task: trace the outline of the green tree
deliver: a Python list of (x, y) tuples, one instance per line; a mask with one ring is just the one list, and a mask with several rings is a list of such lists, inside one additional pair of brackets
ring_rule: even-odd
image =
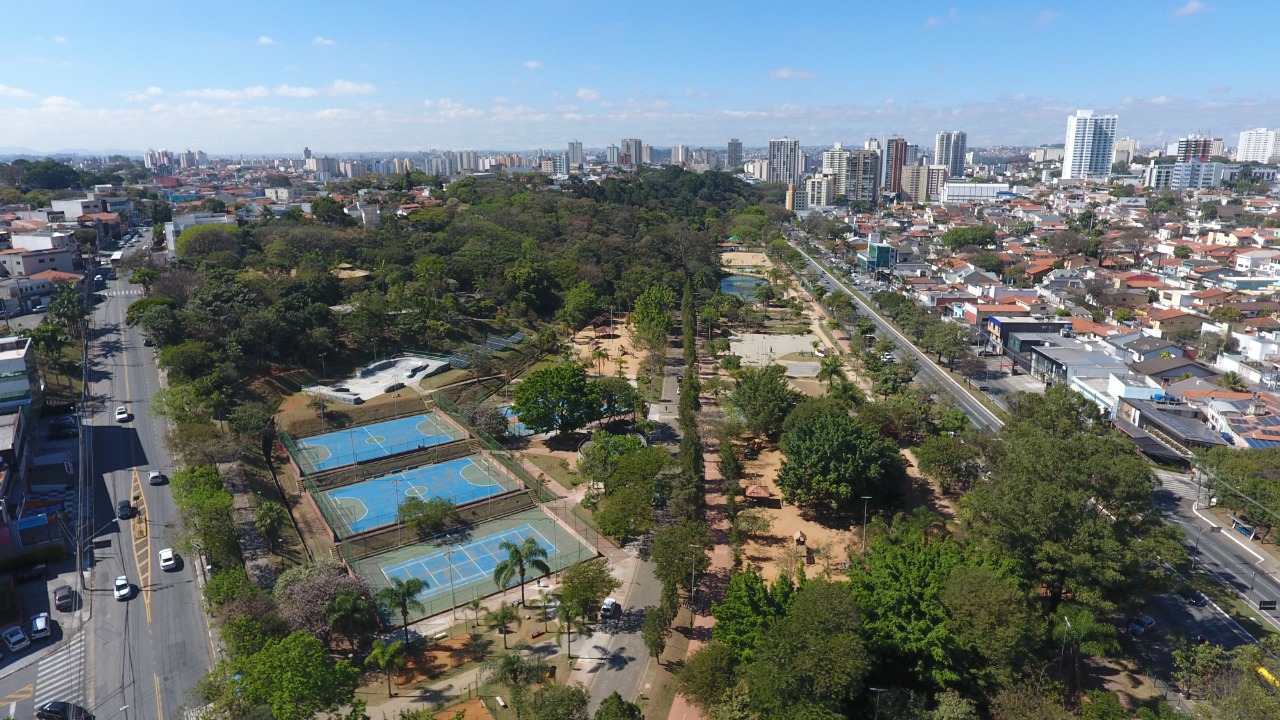
[(1112, 314), (1113, 319), (1122, 323), (1132, 321), (1135, 316), (1131, 309), (1124, 307), (1118, 307), (1113, 309)]
[(600, 313), (603, 308), (601, 299), (589, 282), (582, 281), (572, 287), (565, 293), (561, 313), (562, 317), (570, 326), (575, 328), (580, 327)]
[(352, 227), (357, 224), (356, 220), (348, 214), (343, 206), (331, 198), (327, 197), (318, 197), (311, 202), (311, 215), (316, 221), (332, 227)]
[(317, 639), (303, 632), (294, 632), (282, 640), (268, 642), (262, 650), (250, 657), (233, 662), (232, 666), (240, 676), (235, 683), (236, 692), (241, 693), (249, 703), (270, 706), (273, 718), (280, 720), (304, 720), (320, 712), (333, 710), (352, 699), (359, 680), (359, 670), (345, 660), (331, 662), (325, 649)]
[(204, 589), (204, 596), (206, 604), (209, 608), (214, 609), (240, 599), (252, 596), (260, 592), (259, 588), (251, 581), (243, 567), (233, 567), (220, 570), (212, 574)]
[(675, 302), (675, 293), (668, 287), (654, 284), (643, 291), (635, 300), (634, 310), (628, 318), (634, 342), (649, 353), (658, 353), (666, 347), (667, 339), (673, 324), (671, 312)]
[(649, 656), (661, 663), (659, 658), (665, 650), (668, 637), (671, 631), (671, 624), (674, 619), (660, 607), (649, 608), (645, 615), (641, 629), (641, 635)]
[(410, 496), (401, 501), (397, 509), (397, 521), (411, 528), (419, 538), (424, 540), (440, 533), (453, 524), (461, 522), (456, 505), (446, 498), (438, 497), (423, 498), (419, 496)]
[(957, 658), (956, 666), (968, 685), (989, 691), (1011, 682), (1035, 656), (1042, 633), (1043, 623), (1038, 613), (1032, 608), (1030, 598), (1010, 573), (993, 566), (975, 566), (970, 559), (967, 564), (955, 568), (943, 582), (936, 596), (947, 616), (946, 625), (952, 636), (950, 653)]
[(584, 367), (570, 363), (561, 363), (552, 367), (534, 371), (514, 390), (512, 410), (526, 427), (535, 432), (549, 432), (566, 433), (575, 431), (600, 417), (601, 407), (598, 389), (588, 378)]
[(509, 586), (513, 577), (518, 577), (521, 593), (521, 607), (526, 605), (524, 585), (528, 568), (532, 568), (542, 575), (549, 575), (551, 571), (546, 561), (548, 550), (539, 544), (536, 538), (529, 536), (519, 544), (504, 540), (499, 546), (499, 551), (507, 555), (498, 562), (493, 571), (493, 577), (495, 584), (504, 589)]
[(967, 329), (955, 323), (938, 322), (932, 324), (925, 333), (923, 344), (928, 350), (938, 356), (939, 361), (947, 357), (948, 367), (953, 367), (956, 361), (971, 354), (971, 343)]
[(1189, 642), (1185, 646), (1173, 648), (1173, 657), (1175, 665), (1174, 677), (1183, 687), (1187, 697), (1191, 698), (1197, 695), (1205, 695), (1209, 689), (1217, 685), (1220, 677), (1229, 670), (1230, 664), (1228, 654), (1221, 646), (1207, 642)]
[(975, 703), (954, 690), (948, 690), (938, 694), (935, 698), (936, 707), (929, 716), (929, 720), (978, 720), (979, 716)]
[(1184, 259), (1190, 257), (1191, 253), (1190, 247), (1184, 245), (1180, 245), (1174, 248), (1173, 254), (1175, 258)]
[(848, 415), (825, 413), (799, 422), (781, 437), (780, 446), (786, 457), (779, 472), (777, 482), (785, 500), (804, 506), (825, 508), (834, 511), (848, 511), (859, 496), (868, 495), (884, 498), (896, 495), (904, 474), (901, 457), (892, 443), (879, 436), (875, 431)]
[(1223, 305), (1215, 308), (1210, 313), (1210, 318), (1219, 323), (1236, 324), (1240, 323), (1244, 317), (1242, 313), (1237, 307)]
[(707, 551), (711, 546), (711, 539), (705, 524), (688, 520), (678, 524), (666, 526), (655, 532), (650, 555), (655, 567), (655, 575), (665, 588), (673, 592), (679, 588), (692, 589), (691, 583), (696, 582), (696, 576), (704, 573), (711, 564)]
[(577, 631), (580, 635), (588, 630), (586, 615), (578, 605), (562, 603), (558, 611), (558, 621), (556, 635), (556, 642), (557, 646), (562, 638), (566, 640), (566, 654), (572, 662), (572, 634)]
[(615, 489), (599, 501), (594, 517), (600, 532), (621, 543), (625, 543), (628, 539), (642, 536), (653, 527), (653, 491), (652, 483), (629, 485)]
[(132, 284), (142, 285), (145, 293), (149, 294), (152, 285), (159, 275), (158, 271), (153, 268), (147, 267), (142, 267), (132, 272), (128, 280)]
[(969, 262), (973, 265), (978, 268), (998, 275), (1005, 265), (1004, 259), (998, 254), (991, 252), (982, 252), (971, 258)]
[(843, 369), (843, 359), (833, 351), (830, 354), (820, 359), (817, 379), (821, 382), (826, 382), (829, 392), (834, 383), (846, 380), (846, 376)]
[(976, 246), (983, 247), (988, 245), (996, 239), (996, 227), (989, 225), (979, 225), (964, 227), (954, 227), (945, 232), (941, 238), (943, 245), (953, 251), (957, 251), (967, 246)]
[(363, 646), (363, 642), (376, 628), (375, 617), (377, 606), (364, 592), (345, 591), (340, 593), (329, 602), (327, 610), (329, 627), (345, 638), (352, 649), (357, 649)]
[(1217, 377), (1215, 381), (1222, 387), (1229, 390), (1240, 392), (1248, 390), (1248, 382), (1236, 371), (1228, 371)]
[(502, 602), (499, 607), (486, 613), (484, 617), (484, 623), (498, 630), (503, 639), (504, 649), (508, 649), (507, 635), (511, 624), (520, 624), (521, 618), (515, 606)]
[(393, 641), (389, 643), (381, 638), (374, 641), (371, 651), (365, 658), (365, 666), (373, 668), (384, 674), (387, 681), (388, 697), (392, 697), (391, 676), (396, 670), (404, 666), (407, 660), (404, 642), (400, 641)]
[(643, 720), (643, 712), (639, 705), (626, 701), (615, 691), (604, 699), (593, 716), (592, 720)]
[(712, 627), (712, 637), (733, 651), (740, 661), (749, 662), (753, 657), (754, 650), (761, 639), (766, 628), (785, 613), (785, 608), (778, 605), (765, 582), (753, 568), (731, 574), (723, 600), (712, 607), (712, 614), (717, 623)]
[(77, 290), (75, 286), (70, 284), (64, 284), (58, 288), (48, 307), (48, 318), (62, 324), (68, 334), (72, 339), (79, 340), (83, 338), (87, 324), (87, 319), (91, 311), (84, 298), (83, 294)]
[(676, 691), (705, 712), (721, 702), (733, 687), (735, 675), (739, 663), (734, 652), (722, 643), (714, 640), (693, 653), (676, 672)]
[(590, 698), (582, 685), (544, 685), (533, 692), (528, 701), (529, 720), (589, 720), (588, 709)]
[(937, 480), (945, 492), (959, 494), (965, 492), (978, 477), (981, 469), (981, 452), (975, 447), (967, 444), (959, 437), (947, 435), (930, 437), (914, 450), (921, 472)]
[(575, 605), (583, 615), (588, 615), (610, 595), (621, 587), (621, 582), (612, 574), (607, 558), (598, 558), (570, 566), (561, 573), (560, 599), (562, 605)]
[(254, 511), (253, 519), (255, 527), (268, 543), (268, 548), (273, 549), (278, 547), (281, 532), (289, 521), (288, 512), (283, 505), (274, 501), (267, 500), (260, 503)]
[(408, 625), (410, 611), (425, 612), (425, 606), (417, 599), (428, 587), (426, 582), (416, 577), (407, 579), (396, 577), (389, 580), (391, 584), (378, 590), (375, 595), (375, 599), (387, 610), (388, 614), (392, 612), (399, 612), (402, 617), (405, 642), (409, 642)]
[(812, 709), (819, 712), (844, 714), (851, 710), (850, 704), (862, 691), (863, 679), (872, 667), (860, 633), (860, 613), (844, 585), (819, 579), (806, 582), (797, 592), (785, 616), (766, 631), (756, 650), (756, 657), (742, 672), (751, 690), (751, 704), (768, 717), (807, 717), (796, 713), (795, 707)]
[(175, 248), (180, 256), (197, 259), (216, 255), (233, 255), (239, 252), (241, 241), (241, 233), (234, 225), (218, 224), (206, 224), (191, 227), (181, 232), (176, 241)]
[(779, 364), (762, 368), (744, 367), (738, 372), (734, 388), (729, 397), (730, 404), (741, 413), (748, 429), (755, 433), (763, 435), (773, 435), (781, 429), (783, 420), (800, 399), (799, 394), (790, 387), (785, 377), (785, 368)]

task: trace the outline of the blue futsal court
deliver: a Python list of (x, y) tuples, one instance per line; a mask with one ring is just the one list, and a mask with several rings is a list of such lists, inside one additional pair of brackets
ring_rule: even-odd
[[(435, 551), (425, 555), (381, 568), (388, 580), (417, 578), (426, 582), (428, 588), (416, 597), (424, 599), (481, 581), (491, 580), (496, 566), (508, 556), (499, 546), (505, 541), (519, 545), (532, 536), (540, 547), (547, 550), (548, 560), (557, 554), (557, 548), (529, 524), (521, 526), (447, 549)], [(517, 575), (509, 587), (520, 582)], [(529, 573), (537, 573), (531, 567)], [(532, 579), (532, 574), (525, 579)]]
[(342, 524), (347, 526), (342, 535), (347, 536), (396, 523), (399, 504), (408, 497), (445, 498), (458, 505), (490, 497), (519, 487), (515, 482), (504, 478), (501, 471), (487, 469), (482, 458), (478, 464), (475, 459), (482, 456), (469, 456), (432, 465), (428, 465), (376, 477), (321, 493), (339, 509)]
[(503, 406), (499, 408), (501, 413), (508, 419), (508, 432), (515, 437), (526, 437), (534, 434), (532, 430), (527, 429), (525, 425), (521, 422), (510, 406)]
[(331, 432), (306, 438), (296, 444), (301, 457), (297, 459), (307, 473), (314, 473), (376, 459), (424, 447), (428, 447), (462, 439), (462, 433), (431, 412), (424, 414)]

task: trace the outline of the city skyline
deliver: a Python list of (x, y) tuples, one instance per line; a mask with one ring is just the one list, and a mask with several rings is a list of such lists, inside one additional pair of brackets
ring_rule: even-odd
[[(328, 1), (307, 5), (307, 11), (235, 1), (218, 6), (234, 23), (192, 14), (189, 7), (124, 0), (105, 16), (74, 11), (72, 3), (18, 1), (7, 7), (16, 27), (0, 77), (0, 153), (201, 148), (212, 154), (297, 152), (301, 144), (326, 153), (407, 151), (440, 148), (510, 149), (561, 148), (573, 139), (598, 149), (635, 136), (654, 146), (724, 147), (731, 137), (754, 149), (780, 137), (797, 138), (803, 146), (858, 145), (868, 136), (898, 135), (927, 148), (939, 132), (963, 128), (970, 146), (1060, 144), (1064, 118), (1081, 108), (1122, 117), (1122, 133), (1152, 144), (1199, 132), (1231, 140), (1247, 129), (1280, 125), (1280, 99), (1263, 65), (1235, 63), (1214, 54), (1177, 53), (1133, 72), (1098, 58), (1100, 12), (1110, 28), (1130, 28), (1136, 54), (1144, 37), (1228, 36), (1280, 12), (1233, 0), (1158, 0), (1143, 4), (1051, 3), (975, 9), (922, 0), (859, 9), (855, 24), (879, 27), (899, 48), (892, 66), (871, 69), (854, 54), (818, 54), (830, 31), (822, 18), (793, 16), (756, 1), (725, 8), (656, 3), (645, 7), (654, 21), (639, 28), (620, 19), (598, 19), (598, 6), (569, 1), (550, 7), (422, 7), (411, 3), (382, 2), (348, 23), (349, 8)], [(570, 28), (569, 42), (543, 42), (549, 28)], [(938, 52), (906, 52), (916, 42)], [(1107, 52), (1125, 53), (1122, 36)], [(1094, 34), (1097, 42), (1062, 42)], [(1098, 67), (1114, 75), (1101, 83)]]

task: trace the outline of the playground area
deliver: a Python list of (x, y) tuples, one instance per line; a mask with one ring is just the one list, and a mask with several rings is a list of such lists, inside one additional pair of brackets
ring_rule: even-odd
[[(493, 580), (494, 567), (507, 557), (500, 545), (504, 542), (522, 544), (526, 538), (532, 538), (547, 554), (546, 562), (554, 572), (594, 557), (596, 552), (540, 508), (533, 508), (482, 523), (469, 528), (358, 560), (352, 564), (352, 569), (364, 576), (375, 590), (389, 586), (392, 578), (417, 578), (426, 582), (428, 588), (416, 598), (424, 607), (426, 612), (410, 617), (411, 621), (451, 609), (469, 601), (514, 587), (517, 577), (508, 588), (500, 588)], [(527, 580), (535, 579), (537, 571), (530, 570)]]
[(439, 463), (404, 469), (319, 493), (317, 504), (325, 515), (326, 522), (341, 538), (395, 524), (400, 503), (409, 497), (444, 498), (459, 506), (520, 488), (520, 484), (484, 455), (476, 454)]
[(465, 433), (432, 410), (422, 414), (373, 424), (349, 428), (304, 438), (296, 442), (297, 450), (294, 460), (307, 475), (393, 455), (420, 448), (433, 446), (465, 438)]

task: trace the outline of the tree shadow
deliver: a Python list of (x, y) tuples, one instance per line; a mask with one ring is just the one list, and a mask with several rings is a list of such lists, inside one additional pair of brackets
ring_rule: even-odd
[(549, 450), (554, 451), (576, 452), (583, 442), (585, 442), (591, 436), (585, 432), (573, 432), (571, 433), (558, 433), (547, 438), (546, 445)]

